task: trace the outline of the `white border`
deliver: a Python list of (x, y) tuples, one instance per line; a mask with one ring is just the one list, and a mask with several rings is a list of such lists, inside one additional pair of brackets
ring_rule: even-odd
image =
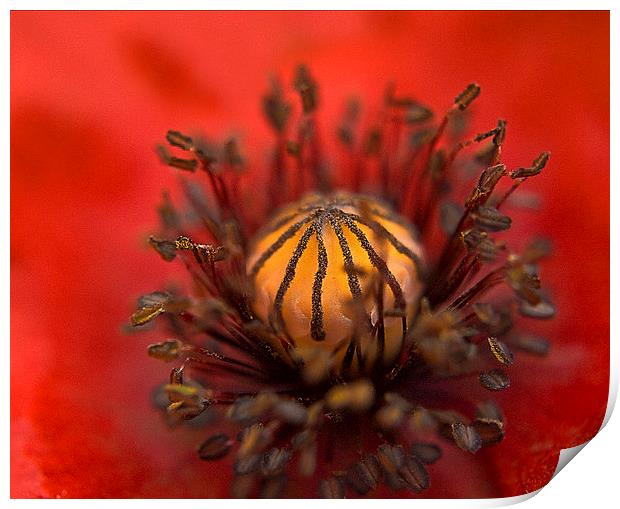
[[(0, 425), (2, 432), (0, 439), (1, 460), (0, 465), (0, 503), (7, 501), (10, 507), (30, 507), (51, 503), (62, 504), (62, 507), (99, 508), (115, 505), (132, 508), (169, 508), (181, 503), (184, 508), (204, 508), (206, 504), (237, 506), (249, 503), (245, 501), (163, 500), (124, 500), (120, 503), (110, 500), (64, 500), (55, 502), (34, 500), (9, 500), (10, 435), (9, 388), (10, 354), (9, 338), (10, 294), (9, 284), (10, 268), (10, 235), (9, 231), (10, 197), (9, 154), (10, 128), (10, 10), (51, 9), (78, 9), (82, 10), (105, 9), (131, 10), (166, 9), (184, 10), (189, 9), (323, 9), (401, 9), (428, 8), (429, 4), (398, 1), (340, 0), (336, 6), (334, 1), (316, 0), (312, 2), (295, 0), (254, 2), (246, 0), (211, 1), (207, 2), (180, 0), (173, 2), (137, 0), (132, 2), (115, 0), (83, 2), (74, 0), (57, 1), (53, 3), (40, 0), (7, 1), (0, 15), (0, 41), (2, 77), (0, 81), (1, 144), (0, 149), (0, 239), (2, 266), (0, 274), (0, 308), (2, 351), (0, 368), (2, 375)], [(614, 451), (620, 450), (620, 419), (609, 420), (617, 396), (620, 327), (617, 313), (611, 313), (611, 382), (604, 428), (580, 454), (580, 460), (566, 467), (562, 475), (556, 477), (534, 497), (530, 495), (503, 499), (469, 500), (423, 500), (424, 507), (496, 507), (528, 500), (528, 507), (546, 508), (550, 506), (609, 506), (609, 502), (619, 499), (615, 489), (617, 483)], [(568, 9), (611, 10), (611, 90), (617, 90), (619, 85), (617, 64), (619, 41), (620, 17), (613, 1), (591, 0), (587, 2), (538, 0), (496, 1), (491, 4), (480, 0), (466, 2), (449, 0), (434, 0), (432, 9), (508, 9), (521, 10)], [(612, 92), (611, 101), (611, 166), (617, 169), (618, 124), (619, 112), (617, 95)], [(619, 204), (611, 199), (611, 260), (620, 259), (618, 221), (620, 215)], [(382, 500), (360, 500), (334, 501), (296, 500), (294, 504), (309, 507), (318, 503), (355, 505), (356, 509), (373, 506), (378, 507)], [(618, 270), (611, 264), (611, 296), (612, 310), (617, 306)], [(252, 500), (252, 506), (270, 508), (287, 505), (287, 500), (273, 501)], [(620, 176), (616, 170), (611, 172), (612, 199), (620, 188)], [(404, 505), (416, 504), (415, 500), (391, 500), (389, 504)], [(565, 459), (571, 452), (562, 454)]]

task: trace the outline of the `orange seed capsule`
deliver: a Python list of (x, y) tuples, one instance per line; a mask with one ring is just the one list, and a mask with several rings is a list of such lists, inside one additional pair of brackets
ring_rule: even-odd
[[(330, 196), (311, 195), (281, 210), (255, 237), (248, 256), (247, 270), (254, 283), (253, 311), (262, 320), (269, 323), (294, 349), (294, 359), (303, 359), (317, 348), (329, 352), (332, 365), (338, 372), (356, 374), (367, 372), (377, 364), (387, 366), (395, 360), (400, 350), (408, 321), (422, 290), (420, 275), (423, 256), (422, 249), (411, 226), (387, 206), (369, 197), (344, 193)], [(284, 354), (281, 344), (274, 344), (275, 348)]]

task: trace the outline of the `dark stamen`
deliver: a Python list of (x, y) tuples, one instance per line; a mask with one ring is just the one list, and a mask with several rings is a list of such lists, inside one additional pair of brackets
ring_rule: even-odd
[(471, 302), (473, 298), (478, 297), (498, 284), (505, 280), (505, 267), (501, 267), (493, 271), (488, 274), (460, 296), (449, 306), (450, 309), (457, 310), (464, 308), (467, 304)]
[(357, 342), (353, 338), (349, 343), (344, 357), (342, 363), (342, 372), (346, 374), (350, 370), (355, 352), (357, 348)]

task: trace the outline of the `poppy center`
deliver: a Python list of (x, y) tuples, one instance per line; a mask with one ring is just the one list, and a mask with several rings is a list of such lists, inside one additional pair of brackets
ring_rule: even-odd
[(294, 361), (307, 361), (318, 358), (340, 373), (365, 373), (377, 367), (389, 367), (400, 351), (407, 329), (422, 291), (420, 276), (423, 252), (413, 227), (386, 205), (370, 197), (345, 193), (331, 195), (311, 195), (280, 210), (256, 236), (251, 247), (246, 268), (254, 283), (253, 311), (261, 320), (271, 325), (281, 341), (273, 345), (278, 351)]

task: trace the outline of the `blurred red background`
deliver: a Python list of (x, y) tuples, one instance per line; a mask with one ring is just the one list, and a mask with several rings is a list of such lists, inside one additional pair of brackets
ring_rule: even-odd
[(182, 276), (145, 247), (144, 238), (157, 226), (155, 208), (163, 189), (177, 187), (176, 175), (157, 161), (153, 148), (169, 128), (204, 131), (212, 136), (240, 133), (246, 155), (257, 164), (264, 162), (270, 134), (261, 116), (259, 101), (270, 72), (280, 73), (289, 81), (294, 64), (307, 62), (321, 86), (322, 122), (332, 128), (346, 98), (353, 93), (371, 105), (379, 103), (386, 81), (396, 80), (399, 91), (412, 93), (442, 112), (467, 82), (478, 81), (484, 90), (476, 105), (476, 126), (492, 127), (499, 116), (508, 120), (509, 131), (504, 160), (510, 167), (527, 164), (543, 149), (552, 151), (552, 164), (527, 187), (544, 195), (543, 211), (518, 231), (547, 234), (555, 242), (555, 256), (544, 265), (542, 276), (558, 307), (558, 318), (535, 329), (553, 340), (552, 355), (543, 360), (520, 356), (513, 372), (513, 387), (498, 399), (507, 413), (508, 434), (502, 445), (471, 458), (461, 451), (450, 452), (431, 471), (433, 485), (426, 496), (507, 496), (538, 488), (550, 478), (559, 448), (574, 445), (593, 436), (600, 424), (607, 402), (609, 343), (609, 17), (604, 12), (12, 12), (11, 21), (11, 493), (13, 497), (225, 497), (229, 467), (199, 462), (193, 449), (200, 433), (169, 430), (150, 402), (151, 390), (166, 377), (166, 367), (146, 357), (145, 345), (161, 336), (156, 333), (129, 336), (121, 332), (137, 296)]

